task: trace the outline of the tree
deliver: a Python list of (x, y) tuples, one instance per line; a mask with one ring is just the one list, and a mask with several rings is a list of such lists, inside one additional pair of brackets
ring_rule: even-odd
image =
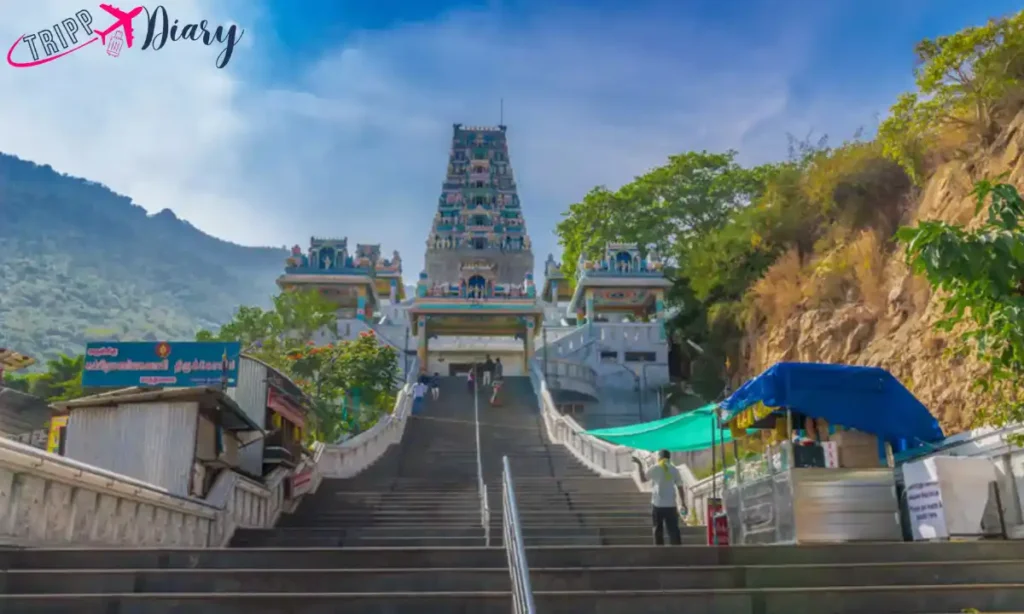
[(983, 26), (966, 28), (954, 34), (921, 41), (915, 49), (919, 64), (915, 71), (918, 92), (903, 94), (892, 108), (891, 115), (879, 126), (879, 136), (888, 155), (901, 164), (915, 181), (921, 180), (920, 155), (937, 137), (941, 132), (951, 126), (964, 129), (978, 138), (983, 145), (989, 144), (996, 132), (995, 109), (1009, 91), (1019, 86), (1024, 69), (1024, 10), (1010, 17), (993, 20)]
[[(375, 422), (394, 405), (396, 383), (398, 379), (398, 355), (393, 347), (380, 344), (372, 333), (364, 333), (355, 340), (320, 347), (309, 343), (304, 347), (290, 351), (286, 356), (291, 365), (289, 370), (296, 382), (313, 399), (313, 410), (316, 416), (315, 438), (322, 441), (337, 441), (346, 431), (359, 430)], [(356, 413), (342, 411), (343, 404), (354, 409)]]
[[(292, 378), (311, 399), (315, 422), (312, 435), (316, 440), (334, 442), (347, 431), (368, 427), (393, 406), (398, 379), (398, 355), (392, 346), (379, 343), (375, 335), (365, 334), (356, 340), (317, 346), (315, 336), (325, 329), (336, 332), (336, 306), (316, 291), (298, 292), (286, 291), (273, 298), (274, 309), (267, 311), (254, 307), (239, 307), (234, 319), (215, 332), (201, 331), (196, 335), (199, 341), (217, 340), (242, 342), (243, 352), (251, 354)], [(359, 401), (360, 412), (351, 418), (343, 414), (342, 406), (350, 406), (353, 398)]]
[(82, 387), (82, 375), (84, 370), (85, 358), (83, 354), (73, 357), (62, 354), (55, 359), (48, 360), (46, 364), (47, 370), (42, 373), (34, 373), (23, 375), (5, 374), (4, 383), (13, 389), (37, 396), (51, 402), (71, 400), (86, 395)]
[(241, 343), (244, 352), (249, 353), (277, 368), (283, 369), (287, 367), (284, 357), (289, 350), (299, 347), (312, 340), (318, 331), (325, 330), (336, 333), (337, 307), (316, 290), (283, 292), (273, 298), (273, 309), (265, 310), (258, 307), (240, 306), (231, 321), (221, 327), (216, 333), (206, 330), (198, 331), (196, 341), (237, 341)]
[(563, 249), (563, 271), (572, 279), (580, 254), (596, 257), (607, 242), (635, 242), (645, 249), (653, 246), (662, 254), (677, 262), (683, 257), (693, 241), (703, 234), (724, 224), (732, 212), (752, 202), (763, 190), (766, 178), (774, 167), (770, 165), (748, 169), (735, 162), (736, 152), (714, 153), (703, 151), (671, 156), (667, 164), (649, 171), (613, 192), (603, 186), (592, 189), (580, 203), (571, 205), (556, 229)]
[(971, 351), (990, 368), (976, 383), (979, 388), (993, 395), (993, 406), (980, 409), (979, 416), (982, 421), (998, 425), (1024, 421), (1024, 397), (1021, 393), (1021, 384), (1024, 380), (1024, 242), (1024, 201), (1012, 185), (983, 181), (977, 183), (973, 193), (977, 199), (977, 211), (981, 212), (990, 196), (985, 224), (975, 230), (935, 221), (921, 222), (917, 227), (900, 229), (896, 237), (904, 243), (908, 262), (914, 272), (923, 274), (935, 288), (943, 293), (944, 318), (935, 325), (942, 331), (961, 330), (957, 352)]

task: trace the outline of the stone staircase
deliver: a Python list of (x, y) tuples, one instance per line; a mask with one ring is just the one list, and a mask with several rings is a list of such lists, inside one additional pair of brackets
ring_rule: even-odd
[[(439, 402), (429, 401), (423, 414), (411, 418), (401, 445), (392, 447), (381, 459), (354, 479), (324, 481), (316, 494), (272, 530), (238, 530), (233, 545), (253, 547), (391, 547), (484, 546), (477, 478), (473, 401), (462, 378), (444, 378)], [(639, 492), (631, 479), (602, 479), (583, 466), (562, 446), (546, 442), (529, 378), (507, 378), (500, 407), (489, 406), (489, 395), (481, 392), (480, 405), (482, 467), (490, 505), (491, 545), (501, 546), (502, 507), (501, 490), (502, 457), (508, 456), (513, 470), (525, 543), (529, 545), (575, 544), (582, 545), (646, 544), (651, 542), (649, 495)], [(688, 537), (692, 543), (703, 543), (703, 529), (692, 529)]]
[[(0, 613), (155, 614), (190, 612), (217, 614), (266, 613), (507, 613), (512, 605), (506, 554), (501, 546), (501, 457), (510, 457), (537, 610), (542, 614), (592, 612), (602, 614), (701, 612), (739, 614), (827, 613), (838, 614), (912, 614), (958, 612), (971, 607), (988, 612), (1024, 611), (1024, 547), (1014, 542), (939, 544), (883, 544), (710, 548), (702, 546), (651, 547), (648, 500), (629, 480), (596, 478), (563, 448), (546, 442), (528, 380), (509, 377), (502, 407), (481, 406), (481, 450), (491, 510), (491, 547), (485, 547), (479, 511), (472, 403), (462, 380), (445, 380), (441, 399), (409, 422), (402, 445), (393, 446), (378, 462), (354, 479), (323, 482), (318, 492), (271, 531), (238, 531), (233, 548), (216, 550), (0, 550), (4, 571)], [(684, 539), (691, 544), (700, 543), (701, 529), (687, 529)]]

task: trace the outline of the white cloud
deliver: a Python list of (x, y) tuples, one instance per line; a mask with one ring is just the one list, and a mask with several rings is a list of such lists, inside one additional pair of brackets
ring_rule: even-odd
[[(100, 181), (154, 211), (168, 207), (208, 232), (243, 243), (300, 244), (311, 234), (348, 236), (351, 242), (379, 242), (404, 254), (407, 281), (415, 279), (443, 176), (452, 122), (497, 124), (500, 99), (504, 98), (511, 152), (539, 265), (555, 245), (551, 229), (564, 207), (598, 183), (617, 185), (681, 150), (743, 148), (745, 159), (762, 160), (785, 152), (783, 132), (756, 137), (767, 121), (793, 125), (789, 84), (810, 44), (804, 28), (821, 15), (777, 16), (771, 39), (652, 15), (624, 14), (594, 22), (577, 13), (555, 12), (535, 20), (512, 22), (495, 11), (453, 14), (436, 22), (356, 35), (308, 66), (295, 84), (264, 88), (242, 82), (239, 70), (214, 68), (217, 50), (190, 43), (172, 43), (159, 53), (132, 50), (113, 60), (98, 50), (83, 51), (46, 66), (18, 71), (0, 65), (0, 91), (17, 93), (0, 98), (0, 150), (49, 164), (62, 171)], [(21, 5), (0, 24), (0, 43), (67, 16), (60, 0), (39, 0)], [(262, 23), (258, 7), (222, 9), (212, 0), (181, 0), (172, 10), (180, 19)], [(233, 62), (257, 65), (274, 34), (249, 27)]]
[[(228, 70), (218, 70), (213, 63), (220, 49), (190, 42), (169, 42), (161, 51), (141, 50), (145, 31), (143, 15), (135, 20), (136, 38), (134, 47), (111, 59), (97, 43), (46, 65), (21, 69), (0, 65), (0, 139), (0, 150), (53, 166), (63, 172), (100, 181), (155, 211), (170, 207), (186, 218), (198, 220), (223, 232), (224, 225), (210, 225), (212, 211), (219, 218), (246, 212), (248, 203), (229, 197), (231, 186), (219, 185), (219, 177), (237, 178), (238, 152), (228, 145), (245, 137), (253, 123), (236, 109), (239, 86)], [(22, 33), (35, 31), (73, 15), (61, 0), (37, 0), (6, 11), (0, 25), (0, 42), (5, 52)], [(172, 17), (190, 23), (204, 18), (220, 24), (229, 20), (208, 0), (182, 0), (169, 9)], [(94, 26), (104, 27), (112, 20), (93, 9)]]

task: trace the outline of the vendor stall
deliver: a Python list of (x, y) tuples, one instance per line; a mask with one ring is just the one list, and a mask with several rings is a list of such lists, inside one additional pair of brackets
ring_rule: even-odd
[(726, 411), (723, 421), (735, 438), (749, 440), (750, 429), (757, 429), (761, 445), (758, 454), (737, 455), (737, 465), (725, 487), (725, 506), (730, 528), (730, 542), (737, 545), (750, 544), (902, 540), (891, 452), (908, 441), (933, 442), (944, 437), (936, 419), (896, 378), (881, 368), (804, 363), (778, 363), (740, 388), (720, 405)]

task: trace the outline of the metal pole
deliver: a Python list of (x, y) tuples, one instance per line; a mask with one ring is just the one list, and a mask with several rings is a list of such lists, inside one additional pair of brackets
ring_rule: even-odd
[[(521, 591), (522, 602), (518, 611), (532, 614), (536, 611), (529, 574), (529, 569), (524, 542), (521, 529), (521, 525), (514, 487), (514, 482), (510, 467), (509, 459), (506, 455), (503, 459), (503, 489), (506, 500), (504, 512), (512, 517), (505, 521), (510, 523), (514, 546), (510, 552), (514, 552), (514, 560), (519, 563), (519, 586), (513, 586), (513, 593)], [(507, 542), (504, 547), (509, 548)]]
[[(712, 467), (712, 498), (717, 498), (717, 482), (715, 476), (717, 472), (715, 448), (716, 444), (716, 439), (715, 435), (716, 425), (714, 419), (711, 423), (711, 445)], [(710, 519), (707, 520), (710, 524)], [(724, 463), (723, 465), (723, 472), (724, 470)]]
[(547, 332), (547, 325), (542, 326), (543, 357), (543, 362), (544, 376), (543, 380), (547, 386), (548, 382), (548, 355)]
[(640, 385), (640, 377), (634, 372), (631, 369), (630, 371), (633, 375), (635, 379), (635, 383), (637, 390), (638, 414), (638, 420), (642, 422), (643, 421), (642, 406), (642, 393)]
[(473, 376), (474, 417), (475, 429), (476, 457), (478, 484), (478, 496), (480, 500), (481, 512), (481, 521), (483, 525), (485, 536), (485, 546), (490, 546), (490, 526), (488, 505), (486, 503), (486, 487), (483, 479), (482, 468), (479, 414), (479, 404), (478, 383), (475, 378), (476, 374), (476, 363), (474, 362), (472, 367), (474, 371)]

